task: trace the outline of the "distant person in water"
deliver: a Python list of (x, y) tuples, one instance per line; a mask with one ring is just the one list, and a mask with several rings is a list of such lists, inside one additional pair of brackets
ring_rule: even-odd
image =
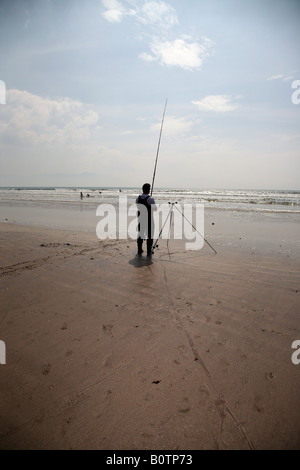
[(144, 217), (141, 216), (141, 210), (138, 211), (139, 221), (138, 228), (139, 232), (138, 233), (137, 243), (138, 255), (143, 253), (142, 245), (143, 247), (143, 241), (146, 240), (147, 248), (147, 256), (151, 256), (152, 252), (153, 239), (154, 227), (153, 214), (153, 210), (156, 210), (155, 200), (150, 195), (150, 187), (151, 187), (149, 183), (145, 183), (142, 188), (143, 193), (136, 199), (137, 206), (142, 205), (146, 207), (147, 212), (143, 211)]
[(80, 198), (83, 199), (83, 194), (84, 193), (80, 192)]

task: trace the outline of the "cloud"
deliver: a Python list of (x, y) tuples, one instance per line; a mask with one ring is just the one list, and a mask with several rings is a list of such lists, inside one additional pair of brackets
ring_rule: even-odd
[(26, 30), (31, 22), (30, 14), (29, 14), (28, 10), (25, 10), (25, 18), (26, 16), (25, 21), (24, 27)]
[(121, 131), (121, 135), (130, 135), (134, 134), (134, 131), (130, 130), (126, 130), (122, 132)]
[(267, 80), (274, 80), (281, 79), (285, 76), (282, 74), (277, 74), (279, 75), (274, 75), (270, 77), (267, 78)]
[(7, 101), (2, 114), (3, 118), (0, 122), (0, 134), (2, 141), (15, 144), (36, 144), (41, 143), (45, 144), (54, 143), (76, 143), (83, 142), (89, 139), (93, 130), (98, 122), (98, 113), (90, 106), (68, 98), (51, 99), (38, 96), (25, 91), (15, 89), (7, 90)]
[(192, 41), (191, 38), (184, 37), (173, 41), (163, 41), (155, 40), (150, 46), (152, 55), (147, 53), (143, 53), (139, 55), (140, 58), (147, 61), (156, 61), (163, 65), (180, 67), (187, 70), (199, 69), (202, 65), (205, 58), (210, 55), (210, 50), (213, 44), (211, 40), (205, 38), (202, 43)]
[(286, 74), (278, 74), (267, 78), (268, 81), (277, 80), (287, 81), (292, 80), (294, 79), (294, 75)]
[(104, 18), (108, 21), (112, 23), (119, 23), (122, 21), (123, 17), (127, 15), (131, 16), (136, 14), (136, 11), (132, 9), (126, 7), (118, 1), (116, 0), (102, 0), (102, 4), (106, 9), (102, 14)]
[(221, 112), (225, 112), (232, 111), (239, 106), (236, 104), (232, 103), (232, 97), (228, 95), (209, 95), (200, 101), (192, 101), (192, 104), (196, 105), (200, 110), (208, 111)]
[(159, 2), (155, 1), (146, 1), (138, 11), (137, 18), (140, 22), (145, 24), (152, 25), (168, 26), (169, 27), (176, 25), (178, 22), (176, 12), (172, 6), (162, 1)]
[[(195, 123), (187, 118), (179, 118), (172, 116), (166, 116), (164, 124), (164, 136), (169, 137), (173, 137), (180, 136), (188, 134), (191, 130)], [(157, 123), (150, 128), (158, 132), (161, 126), (161, 123)]]
[(135, 6), (135, 10), (129, 7), (134, 3), (129, 0), (125, 1), (121, 4), (118, 0), (102, 0), (102, 4), (106, 9), (102, 14), (105, 19), (110, 22), (121, 22), (125, 15), (130, 15), (135, 17), (135, 24), (137, 27), (142, 26), (148, 26), (137, 36), (141, 40), (148, 42), (149, 51), (143, 51), (138, 57), (147, 62), (157, 62), (161, 65), (170, 67), (174, 66), (182, 68), (186, 70), (196, 70), (200, 69), (203, 63), (204, 59), (212, 53), (213, 41), (207, 38), (201, 40), (195, 40), (191, 36), (183, 35), (174, 39), (174, 34), (171, 35), (171, 29), (175, 26), (179, 24), (175, 9), (168, 2), (151, 0), (142, 2)]
[(102, 15), (107, 21), (112, 22), (120, 23), (125, 16), (135, 16), (138, 21), (144, 25), (172, 26), (178, 23), (176, 12), (172, 6), (162, 1), (156, 1), (152, 0), (143, 2), (141, 6), (137, 5), (136, 4), (135, 9), (131, 8), (132, 2), (129, 0), (121, 2), (117, 0), (102, 0), (103, 7), (105, 8)]

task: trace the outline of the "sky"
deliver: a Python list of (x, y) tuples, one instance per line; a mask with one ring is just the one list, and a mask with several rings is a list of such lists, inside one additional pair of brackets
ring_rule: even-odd
[[(156, 187), (215, 189), (300, 189), (300, 0), (0, 0), (0, 186), (15, 186), (140, 187), (145, 182), (151, 183), (160, 134), (162, 128), (155, 182)], [(164, 108), (167, 102), (165, 117), (161, 128)]]

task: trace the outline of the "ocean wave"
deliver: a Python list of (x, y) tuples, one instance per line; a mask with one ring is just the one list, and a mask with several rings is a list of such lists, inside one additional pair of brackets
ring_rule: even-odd
[[(251, 190), (213, 189), (169, 188), (157, 188), (155, 192), (154, 196), (157, 203), (175, 200), (180, 203), (202, 203), (208, 208), (212, 209), (254, 211), (258, 212), (289, 213), (298, 214), (300, 203), (300, 191), (296, 190)], [(80, 187), (20, 187), (12, 187), (0, 188), (0, 201), (23, 201), (33, 203), (37, 202), (44, 203), (67, 203), (91, 204), (110, 203), (117, 204), (120, 196), (126, 196), (128, 200), (128, 204), (134, 203), (136, 197), (140, 192), (140, 188), (136, 187)], [(80, 198), (81, 191), (85, 197), (89, 194), (89, 197)]]
[[(51, 187), (15, 187), (13, 188), (4, 188), (6, 189), (20, 191), (55, 191), (59, 188)], [(0, 188), (0, 192), (1, 190), (3, 188)]]

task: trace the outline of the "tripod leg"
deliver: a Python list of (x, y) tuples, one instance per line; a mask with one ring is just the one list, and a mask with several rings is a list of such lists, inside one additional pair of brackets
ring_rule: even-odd
[(160, 238), (166, 223), (170, 215), (172, 210), (173, 210), (173, 202), (171, 206), (171, 207), (164, 223), (159, 233), (158, 237), (155, 242), (152, 248), (151, 254), (154, 254), (154, 250), (157, 246), (158, 241)]
[(184, 219), (187, 220), (192, 227), (202, 238), (215, 253), (216, 255), (217, 253), (217, 252), (212, 246), (203, 236), (196, 228), (186, 217), (181, 210), (176, 207), (176, 208), (181, 214)]

